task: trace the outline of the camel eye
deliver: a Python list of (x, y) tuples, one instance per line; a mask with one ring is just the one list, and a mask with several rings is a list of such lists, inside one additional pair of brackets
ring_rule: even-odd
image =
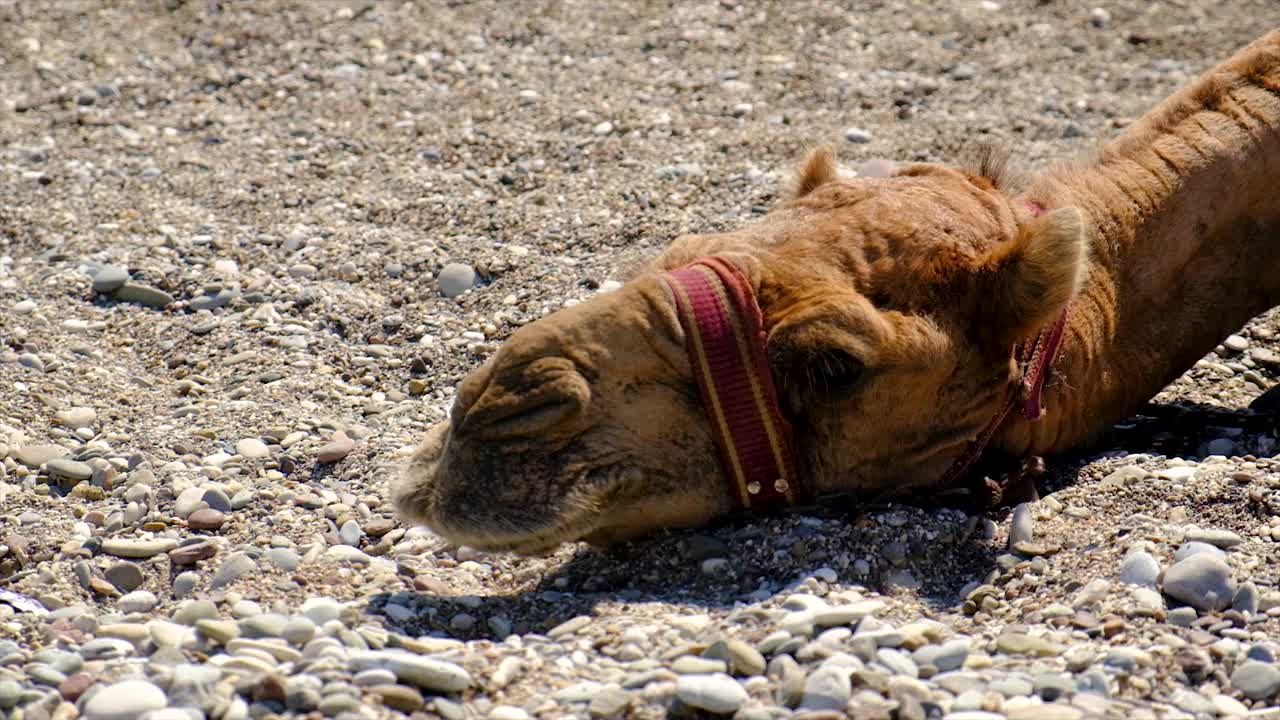
[(856, 389), (865, 375), (865, 365), (856, 357), (847, 351), (837, 347), (811, 348), (812, 347), (777, 349), (772, 354), (775, 372), (795, 404), (802, 403), (801, 396), (806, 395), (811, 399), (839, 399)]
[(843, 349), (835, 348), (826, 348), (812, 353), (808, 359), (813, 390), (820, 393), (842, 393), (853, 389), (863, 377), (865, 367), (861, 361)]

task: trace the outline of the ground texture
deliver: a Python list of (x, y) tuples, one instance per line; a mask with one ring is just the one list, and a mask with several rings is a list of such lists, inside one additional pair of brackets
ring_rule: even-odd
[(429, 423), (442, 417), (456, 381), (520, 324), (603, 289), (680, 232), (725, 229), (766, 211), (804, 148), (833, 141), (849, 163), (876, 157), (954, 161), (981, 139), (1005, 141), (1028, 169), (1088, 150), (1209, 65), (1280, 22), (1275, 0), (1115, 0), (1096, 8), (1065, 0), (809, 2), (292, 2), (0, 0), (0, 717), (94, 720), (277, 717), (580, 718), (690, 716), (998, 719), (1278, 717), (1280, 631), (1280, 474), (1272, 387), (1280, 370), (1280, 314), (1256, 319), (1129, 421), (1073, 457), (1052, 459), (1037, 502), (990, 518), (928, 507), (859, 508), (747, 522), (653, 539), (606, 555), (571, 546), (541, 560), (484, 555), (399, 524), (387, 500), (387, 482)]

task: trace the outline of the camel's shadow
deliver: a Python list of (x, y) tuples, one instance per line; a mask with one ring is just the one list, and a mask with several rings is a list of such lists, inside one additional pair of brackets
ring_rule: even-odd
[[(925, 616), (955, 612), (960, 607), (966, 586), (989, 579), (1007, 558), (1002, 536), (990, 537), (978, 515), (921, 503), (865, 505), (851, 499), (772, 517), (732, 517), (703, 530), (662, 533), (606, 552), (586, 549), (567, 554), (560, 564), (502, 559), (490, 592), (468, 596), (426, 592), (385, 593), (371, 597), (366, 608), (405, 634), (500, 640), (510, 633), (544, 633), (561, 622), (608, 607), (608, 614), (648, 616), (673, 612), (670, 608), (648, 609), (649, 604), (662, 604), (697, 613), (713, 609), (726, 610), (803, 589), (809, 578), (830, 579), (882, 594), (909, 593), (922, 606)], [(1220, 436), (1222, 428), (1240, 428), (1242, 437), (1273, 434), (1280, 422), (1274, 398), (1261, 397), (1247, 410), (1199, 404), (1151, 404), (1096, 438), (1088, 447), (1049, 459), (1045, 473), (1035, 483), (1040, 497), (1074, 483), (1088, 464), (1123, 454), (1198, 458), (1207, 441)], [(998, 521), (1007, 517), (1008, 506), (989, 509), (985, 515)], [(514, 577), (526, 566), (539, 568), (534, 577)]]

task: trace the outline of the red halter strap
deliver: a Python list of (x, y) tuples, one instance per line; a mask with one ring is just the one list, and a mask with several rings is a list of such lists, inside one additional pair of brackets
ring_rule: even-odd
[(721, 468), (730, 485), (730, 492), (741, 507), (761, 513), (794, 504), (803, 497), (796, 468), (796, 452), (791, 428), (781, 413), (765, 354), (766, 338), (762, 314), (749, 281), (736, 266), (720, 257), (708, 256), (662, 275), (676, 299), (676, 310), (686, 337), (685, 346), (719, 452)]
[[(1022, 403), (1022, 417), (1030, 422), (1038, 421), (1044, 415), (1043, 398), (1043, 387), (1060, 351), (1070, 310), (1069, 304), (1063, 309), (1054, 323), (1040, 332), (1029, 342), (1022, 343), (1016, 350), (1022, 374), (1015, 392), (1011, 393), (997, 413), (979, 435), (972, 441), (961, 456), (954, 462), (941, 481), (939, 486), (945, 488), (951, 486), (963, 476), (979, 459), (997, 430), (1014, 407)], [(1045, 212), (1045, 208), (1035, 201), (1024, 200), (1032, 215), (1039, 216)]]

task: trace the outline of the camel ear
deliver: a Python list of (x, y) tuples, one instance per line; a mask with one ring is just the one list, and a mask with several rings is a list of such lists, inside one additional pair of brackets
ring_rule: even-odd
[(977, 318), (979, 325), (994, 329), (996, 338), (1002, 343), (1022, 341), (1053, 321), (1080, 289), (1084, 279), (1087, 262), (1088, 236), (1084, 214), (1074, 206), (1051, 210), (1027, 223), (1015, 240), (998, 248), (987, 257), (985, 266), (993, 275), (988, 312)]
[(802, 198), (817, 188), (834, 180), (839, 176), (838, 166), (834, 149), (829, 146), (823, 146), (811, 151), (791, 180), (788, 195), (793, 200)]

